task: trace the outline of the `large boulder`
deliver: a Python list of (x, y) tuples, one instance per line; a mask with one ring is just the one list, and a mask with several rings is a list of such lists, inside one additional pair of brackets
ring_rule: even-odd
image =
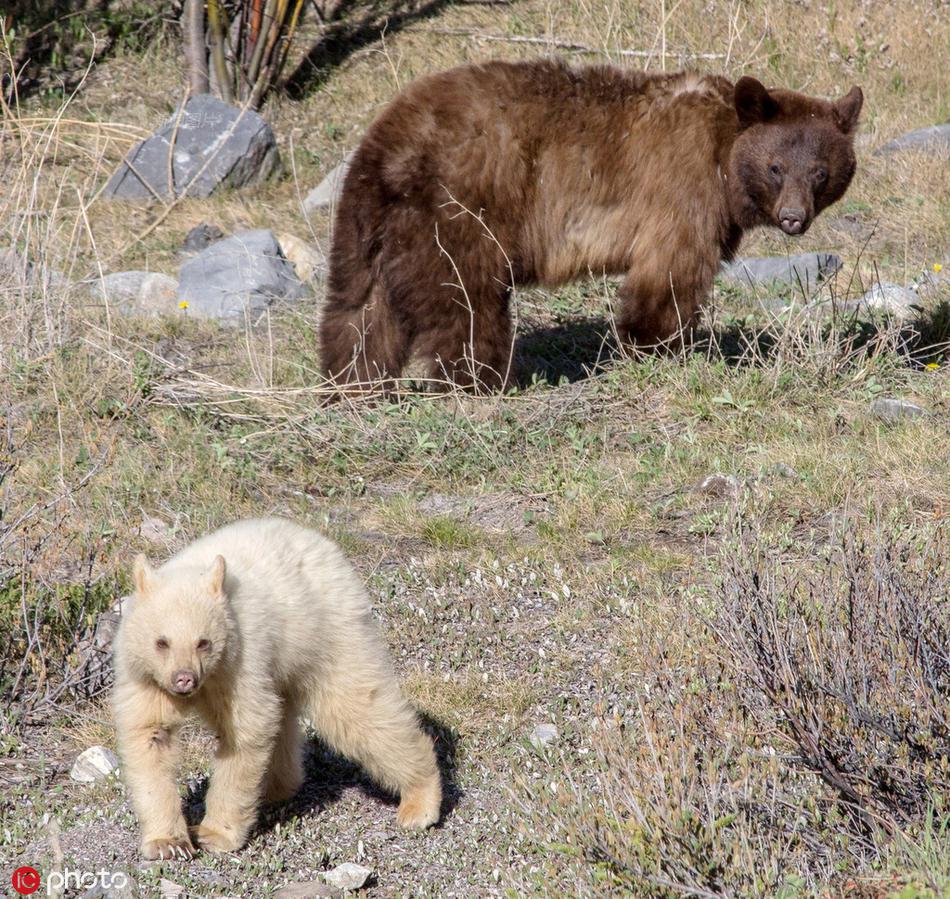
[(273, 232), (266, 229), (238, 233), (212, 244), (181, 266), (178, 293), (179, 307), (189, 315), (226, 321), (237, 324), (245, 321), (245, 315), (253, 323), (266, 309), (279, 301), (292, 301), (305, 296), (308, 292), (285, 257)]
[[(163, 199), (184, 195), (203, 199), (220, 187), (236, 188), (265, 180), (279, 168), (279, 156), (273, 132), (268, 124), (254, 111), (231, 106), (211, 95), (193, 96), (151, 136), (133, 148), (110, 179), (103, 192), (104, 197), (134, 200)], [(173, 185), (168, 184), (170, 153)]]
[(740, 257), (722, 267), (720, 274), (724, 280), (746, 287), (754, 287), (768, 285), (776, 282), (787, 283), (802, 287), (807, 292), (813, 290), (821, 280), (832, 275), (842, 267), (842, 261), (836, 254), (814, 252), (778, 257)]

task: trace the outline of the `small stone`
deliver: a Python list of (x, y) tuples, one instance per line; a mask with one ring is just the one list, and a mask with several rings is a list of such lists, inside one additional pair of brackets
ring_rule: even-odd
[(323, 874), (326, 883), (341, 890), (356, 890), (364, 886), (373, 873), (371, 869), (364, 866), (346, 862)]
[(342, 191), (346, 175), (348, 171), (355, 151), (350, 151), (338, 165), (327, 174), (321, 183), (308, 194), (303, 203), (303, 209), (306, 215), (310, 215), (317, 211), (327, 210), (334, 206), (338, 200)]
[(842, 267), (842, 261), (837, 255), (826, 253), (806, 253), (779, 257), (741, 257), (723, 266), (720, 271), (721, 278), (746, 287), (753, 287), (771, 284), (776, 282), (787, 283), (802, 287), (807, 292), (813, 290), (821, 280), (828, 278)]
[(904, 319), (912, 316), (914, 311), (912, 307), (919, 303), (919, 297), (914, 291), (896, 284), (882, 282), (869, 289), (856, 303), (856, 308), (861, 311), (881, 312), (894, 317)]
[(199, 252), (215, 241), (222, 239), (225, 235), (221, 228), (211, 223), (201, 223), (190, 230), (186, 235), (181, 248), (181, 253), (190, 254)]
[(779, 477), (790, 479), (800, 479), (801, 475), (791, 466), (783, 462), (778, 462), (773, 465), (771, 469), (772, 473)]
[(71, 779), (78, 782), (89, 783), (102, 780), (116, 772), (120, 763), (115, 753), (105, 747), (97, 745), (82, 752), (77, 758), (72, 767), (70, 774)]
[(950, 123), (913, 130), (881, 146), (875, 151), (873, 155), (888, 155), (899, 152), (910, 151), (917, 151), (935, 154), (950, 154)]
[(554, 723), (542, 723), (535, 727), (529, 737), (529, 741), (533, 747), (539, 751), (557, 741), (560, 732)]
[(950, 267), (942, 269), (938, 272), (925, 272), (911, 284), (911, 288), (921, 297), (929, 299), (937, 299), (943, 294), (950, 294)]
[(323, 252), (317, 247), (289, 233), (278, 235), (278, 242), (285, 257), (294, 267), (298, 278), (303, 282), (321, 281), (325, 280), (327, 271), (327, 261)]
[(308, 882), (296, 882), (288, 884), (277, 891), (275, 899), (317, 899), (317, 897), (339, 897), (343, 895), (343, 890), (320, 881), (310, 881)]
[(884, 398), (880, 397), (873, 400), (870, 405), (871, 412), (879, 418), (886, 421), (893, 422), (924, 417), (928, 414), (924, 408), (910, 401), (898, 398)]
[(104, 868), (96, 871), (96, 883), (79, 896), (79, 899), (133, 899), (133, 883), (129, 875), (122, 871), (109, 871)]
[(177, 295), (178, 283), (173, 277), (162, 273), (142, 271), (125, 271), (108, 274), (92, 282), (90, 289), (92, 295), (106, 302), (112, 310), (128, 316), (152, 317), (174, 314), (177, 310)]
[(161, 877), (159, 887), (159, 893), (160, 899), (185, 899), (187, 892), (185, 887)]
[(169, 525), (160, 518), (150, 516), (146, 516), (140, 524), (139, 529), (140, 536), (147, 540), (154, 542), (163, 540), (168, 537), (170, 530)]
[(703, 478), (695, 487), (697, 492), (717, 497), (736, 497), (742, 489), (742, 483), (736, 476), (719, 473), (714, 473)]

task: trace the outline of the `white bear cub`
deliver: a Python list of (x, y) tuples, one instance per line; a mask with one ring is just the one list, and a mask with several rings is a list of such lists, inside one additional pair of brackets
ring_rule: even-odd
[[(154, 570), (143, 555), (134, 564), (135, 594), (116, 637), (114, 710), (124, 775), (143, 831), (141, 849), (145, 858), (191, 857), (196, 844), (210, 851), (232, 851), (244, 846), (261, 802), (291, 798), (303, 781), (301, 714), (333, 749), (363, 765), (375, 780), (401, 797), (397, 820), (405, 827), (424, 828), (437, 822), (441, 803), (441, 780), (431, 739), (423, 732), (415, 714), (401, 694), (359, 577), (335, 544), (317, 532), (280, 518), (239, 521), (201, 538)], [(189, 836), (175, 779), (177, 735), (185, 718), (198, 714), (219, 738), (202, 821)]]

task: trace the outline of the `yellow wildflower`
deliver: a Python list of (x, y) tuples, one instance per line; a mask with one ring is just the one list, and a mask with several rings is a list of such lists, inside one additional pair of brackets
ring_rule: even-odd
[(189, 305), (188, 301), (185, 300), (181, 300), (178, 304), (178, 308), (184, 311), (188, 309)]
[(940, 364), (936, 362), (933, 362), (926, 364), (925, 368), (931, 371), (935, 371), (940, 368)]
[(941, 263), (934, 263), (933, 266), (933, 270), (935, 273), (939, 273), (942, 271), (943, 267)]

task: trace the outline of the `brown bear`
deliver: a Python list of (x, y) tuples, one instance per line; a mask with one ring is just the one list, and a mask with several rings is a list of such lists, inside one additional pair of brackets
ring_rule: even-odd
[(397, 377), (412, 354), (426, 359), (431, 377), (478, 388), (502, 388), (510, 377), (513, 339), (509, 302), (512, 286), (533, 283), (554, 286), (589, 273), (623, 274), (617, 324), (621, 338), (637, 346), (658, 345), (689, 326), (710, 289), (721, 260), (732, 258), (746, 228), (773, 224), (789, 235), (804, 234), (816, 214), (843, 195), (855, 171), (853, 138), (864, 96), (857, 85), (834, 103), (763, 85), (749, 76), (734, 84), (722, 77), (690, 73), (650, 74), (600, 65), (576, 69), (552, 60), (522, 63), (494, 62), (460, 67), (417, 80), (400, 93), (372, 125), (353, 156), (337, 210), (330, 264), (327, 304), (320, 329), (322, 363), (329, 378), (346, 386)]

